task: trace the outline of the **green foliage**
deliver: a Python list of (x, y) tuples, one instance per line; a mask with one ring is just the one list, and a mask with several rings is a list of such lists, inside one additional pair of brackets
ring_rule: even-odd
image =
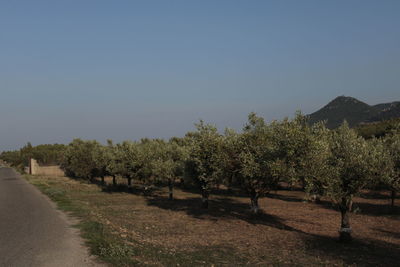
[(167, 184), (170, 190), (169, 194), (169, 198), (173, 200), (173, 191), (174, 183), (177, 178), (183, 178), (185, 163), (187, 156), (187, 151), (186, 147), (179, 145), (176, 141), (171, 141), (167, 143), (163, 142), (158, 142), (154, 151), (152, 154), (154, 158), (150, 159), (150, 160), (153, 177), (156, 183)]
[(154, 176), (155, 174), (155, 179), (160, 182), (165, 183), (175, 179), (183, 176), (184, 168), (184, 164), (187, 157), (187, 151), (186, 147), (180, 145), (174, 142), (167, 143), (159, 143), (157, 147), (156, 152), (152, 161), (152, 167)]
[(340, 240), (346, 242), (351, 240), (351, 232), (349, 212), (352, 208), (353, 197), (359, 194), (361, 190), (379, 182), (380, 179), (386, 179), (390, 174), (392, 169), (389, 155), (385, 149), (381, 140), (374, 139), (368, 142), (363, 138), (357, 135), (355, 131), (349, 128), (346, 122), (340, 127), (331, 133), (329, 140), (329, 145), (330, 151), (326, 167), (329, 171), (317, 180), (323, 188), (325, 194), (338, 204), (342, 217), (340, 235)]
[(356, 132), (361, 136), (367, 139), (375, 137), (379, 138), (391, 133), (396, 127), (396, 125), (400, 123), (400, 118), (396, 118), (396, 119), (387, 120), (380, 122), (370, 123), (359, 125), (359, 126), (355, 128)]
[(186, 171), (188, 175), (198, 181), (203, 190), (209, 190), (212, 185), (215, 184), (218, 178), (216, 175), (218, 169), (216, 157), (221, 144), (221, 137), (216, 128), (209, 124), (205, 124), (201, 120), (200, 123), (196, 124), (197, 132), (194, 132), (190, 139), (189, 153)]
[(219, 179), (218, 174), (219, 172), (218, 160), (217, 156), (220, 150), (222, 139), (216, 128), (210, 124), (206, 124), (201, 120), (200, 123), (196, 124), (197, 131), (187, 135), (190, 143), (189, 147), (188, 158), (185, 169), (186, 175), (193, 179), (201, 188), (203, 196), (203, 206), (205, 207), (209, 206), (207, 200), (211, 187), (217, 183)]
[(187, 183), (192, 180), (201, 190), (204, 208), (208, 205), (208, 197), (213, 187), (223, 184), (232, 187), (238, 187), (249, 194), (253, 211), (258, 212), (258, 198), (277, 187), (281, 181), (294, 185), (301, 184), (308, 194), (329, 196), (344, 211), (349, 211), (353, 197), (365, 188), (373, 188), (377, 183), (385, 184), (391, 191), (398, 191), (400, 186), (400, 127), (393, 124), (385, 128), (386, 136), (380, 139), (372, 138), (367, 140), (360, 136), (345, 123), (336, 130), (329, 130), (324, 123), (309, 124), (308, 118), (298, 112), (293, 120), (287, 118), (281, 121), (274, 121), (268, 124), (254, 113), (250, 113), (241, 134), (226, 128), (224, 135), (220, 134), (215, 127), (202, 121), (196, 125), (196, 131), (187, 133), (184, 138), (173, 137), (168, 141), (145, 138), (137, 142), (129, 141), (114, 144), (109, 140), (105, 146), (95, 141), (73, 140), (68, 146), (58, 145), (43, 145), (34, 147), (29, 143), (18, 151), (3, 152), (0, 158), (16, 165), (23, 166), (30, 157), (34, 157), (43, 163), (62, 161), (62, 166), (69, 175), (90, 180), (96, 177), (110, 176), (127, 178), (130, 187), (132, 180), (139, 181), (147, 187), (155, 185), (168, 185), (171, 199), (175, 182), (178, 178)]
[(219, 152), (216, 156), (217, 164), (219, 167), (216, 171), (216, 175), (223, 178), (221, 182), (225, 184), (230, 188), (233, 186), (239, 185), (240, 178), (241, 164), (239, 156), (241, 151), (241, 135), (237, 133), (231, 129), (226, 129), (223, 138)]
[[(214, 187), (224, 184), (230, 188), (235, 187), (248, 193), (251, 201), (251, 208), (254, 213), (259, 213), (258, 199), (270, 191), (276, 189), (281, 181), (294, 186), (300, 184), (309, 195), (327, 196), (337, 203), (342, 216), (341, 229), (341, 240), (349, 240), (351, 236), (349, 213), (351, 209), (353, 198), (366, 188), (374, 188), (377, 184), (384, 185), (392, 192), (392, 206), (400, 185), (400, 126), (395, 120), (378, 124), (365, 125), (354, 130), (345, 122), (335, 130), (330, 130), (321, 122), (310, 125), (307, 117), (298, 112), (294, 118), (268, 123), (254, 113), (250, 114), (241, 134), (226, 128), (224, 135), (219, 134), (216, 127), (201, 121), (196, 125), (196, 131), (187, 133), (184, 138), (173, 137), (168, 141), (145, 138), (137, 142), (129, 141), (114, 144), (109, 140), (105, 146), (95, 141), (73, 140), (68, 146), (60, 145), (42, 145), (34, 147), (29, 143), (18, 151), (2, 152), (0, 158), (16, 166), (25, 166), (31, 156), (43, 164), (61, 162), (67, 174), (92, 181), (96, 177), (101, 177), (104, 183), (104, 176), (112, 176), (115, 186), (117, 176), (126, 178), (130, 188), (133, 180), (138, 181), (145, 185), (145, 191), (149, 186), (160, 185), (169, 185), (169, 198), (173, 200), (173, 190), (176, 180), (180, 179), (186, 183), (193, 182), (201, 189), (202, 195), (203, 207), (207, 208), (209, 194)], [(97, 253), (119, 257), (120, 254), (129, 257), (124, 247), (108, 245), (101, 248)], [(55, 199), (63, 197), (63, 192), (46, 192)], [(345, 102), (355, 102), (351, 99), (338, 99)], [(358, 103), (358, 108), (365, 105)]]
[(261, 117), (258, 117), (255, 113), (251, 113), (248, 118), (248, 122), (245, 126), (240, 141), (240, 152), (239, 157), (241, 181), (242, 187), (255, 197), (260, 196), (276, 187), (279, 181), (279, 173), (282, 165), (275, 145), (273, 141), (275, 132), (275, 123), (268, 126)]
[(7, 162), (9, 164), (14, 167), (18, 167), (21, 169), (29, 165), (29, 159), (33, 158), (37, 160), (39, 164), (46, 165), (57, 165), (62, 163), (65, 145), (59, 144), (45, 144), (36, 146), (32, 146), (29, 142), (25, 146), (18, 150), (12, 151), (5, 151), (0, 154), (0, 159)]
[(325, 193), (324, 177), (329, 177), (331, 169), (329, 163), (329, 161), (332, 156), (330, 146), (330, 142), (331, 132), (327, 129), (323, 123), (317, 123), (312, 126), (308, 141), (309, 141), (306, 153), (305, 153), (301, 159), (302, 163), (302, 167), (300, 171), (299, 179), (304, 179), (305, 190), (309, 195), (313, 195), (317, 197), (317, 198), (321, 196)]
[(114, 177), (122, 175), (124, 172), (123, 167), (124, 167), (122, 159), (123, 159), (122, 155), (122, 151), (119, 146), (114, 145), (112, 141), (113, 140), (108, 140), (107, 143), (107, 155), (108, 161), (106, 167), (106, 171), (109, 175)]
[(99, 173), (98, 164), (98, 158), (94, 156), (101, 150), (101, 145), (96, 141), (86, 141), (79, 139), (74, 139), (67, 147), (65, 151), (64, 158), (62, 165), (67, 174), (76, 177), (90, 180), (95, 177), (95, 175)]
[(146, 184), (151, 185), (157, 182), (154, 166), (156, 161), (161, 160), (162, 155), (163, 155), (166, 148), (166, 144), (163, 140), (155, 139), (154, 140), (148, 139), (142, 139), (138, 145), (139, 153), (137, 160), (138, 164), (141, 168), (137, 175), (140, 180)]
[(383, 151), (379, 148), (359, 137), (354, 130), (350, 129), (346, 123), (331, 133), (330, 144), (331, 153), (328, 162), (329, 171), (327, 175), (320, 178), (325, 188), (326, 194), (338, 203), (344, 198), (349, 200), (355, 195), (359, 194), (360, 190), (364, 188), (371, 183), (376, 181), (376, 177), (381, 166), (380, 158)]
[(394, 127), (394, 129), (385, 137), (384, 142), (385, 148), (389, 155), (386, 158), (386, 160), (391, 162), (392, 166), (392, 172), (384, 180), (383, 178), (383, 183), (391, 190), (396, 192), (400, 192), (400, 123)]
[(116, 145), (116, 153), (119, 162), (117, 166), (118, 172), (119, 175), (128, 179), (129, 187), (132, 179), (139, 178), (143, 166), (142, 165), (143, 162), (141, 158), (141, 151), (138, 143), (129, 141), (125, 141)]
[(276, 158), (280, 160), (281, 168), (280, 168), (282, 181), (285, 181), (292, 185), (299, 182), (305, 187), (305, 180), (309, 177), (315, 175), (309, 170), (315, 157), (313, 153), (316, 148), (316, 139), (315, 137), (316, 129), (322, 129), (320, 123), (312, 127), (308, 126), (307, 118), (298, 112), (293, 120), (285, 119), (281, 122), (275, 122), (271, 125), (273, 134), (271, 136), (275, 151)]
[(104, 180), (105, 176), (108, 176), (112, 174), (109, 171), (109, 167), (113, 159), (112, 148), (112, 143), (110, 140), (108, 146), (96, 145), (91, 152), (94, 163), (94, 167), (93, 174), (96, 177), (100, 177), (102, 178), (102, 182), (104, 185)]

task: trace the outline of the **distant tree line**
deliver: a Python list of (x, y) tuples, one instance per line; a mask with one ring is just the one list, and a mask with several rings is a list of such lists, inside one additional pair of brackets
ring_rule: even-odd
[(400, 122), (400, 118), (393, 118), (395, 119), (391, 119), (378, 122), (362, 124), (355, 127), (355, 131), (361, 136), (367, 139), (374, 137), (383, 137), (387, 134), (392, 132), (393, 128), (394, 130)]
[(46, 144), (35, 146), (33, 146), (28, 142), (25, 146), (18, 150), (12, 151), (5, 151), (0, 154), (0, 159), (6, 162), (12, 166), (20, 170), (29, 165), (29, 159), (32, 158), (36, 159), (40, 164), (45, 165), (59, 165), (63, 160), (64, 151), (66, 146), (62, 144)]
[(229, 128), (222, 134), (212, 125), (200, 121), (196, 126), (196, 130), (188, 133), (182, 138), (174, 137), (167, 141), (156, 139), (143, 139), (139, 141), (125, 141), (116, 145), (110, 140), (105, 146), (96, 141), (85, 141), (77, 138), (64, 148), (59, 147), (62, 152), (62, 166), (68, 175), (92, 181), (99, 177), (104, 185), (104, 178), (108, 176), (113, 178), (113, 185), (117, 186), (116, 177), (125, 178), (129, 187), (135, 182), (146, 186), (162, 185), (169, 187), (169, 198), (173, 200), (173, 188), (177, 182), (197, 186), (201, 194), (203, 209), (209, 206), (208, 200), (213, 189), (222, 185), (229, 189), (237, 187), (248, 194), (252, 213), (256, 214), (260, 212), (258, 200), (272, 190), (276, 190), (281, 183), (303, 188), (309, 198), (317, 200), (323, 196), (330, 198), (339, 208), (341, 215), (340, 240), (351, 241), (350, 213), (354, 197), (360, 194), (361, 190), (374, 188), (379, 184), (392, 192), (392, 206), (400, 185), (400, 124), (396, 124), (381, 138), (373, 137), (366, 139), (361, 136), (345, 122), (338, 129), (328, 130), (323, 123), (309, 124), (306, 117), (299, 113), (294, 118), (266, 123), (262, 118), (251, 112), (241, 134)]

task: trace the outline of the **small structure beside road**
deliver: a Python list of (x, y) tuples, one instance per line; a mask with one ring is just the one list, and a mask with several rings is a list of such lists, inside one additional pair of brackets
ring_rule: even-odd
[(60, 177), (65, 176), (65, 174), (63, 170), (58, 165), (44, 166), (40, 166), (36, 159), (31, 158), (29, 162), (29, 169), (28, 173), (32, 175), (54, 176)]

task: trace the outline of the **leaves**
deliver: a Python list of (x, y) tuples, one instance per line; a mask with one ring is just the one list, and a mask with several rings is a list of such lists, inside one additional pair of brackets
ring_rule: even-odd
[(222, 144), (222, 138), (215, 127), (209, 124), (205, 124), (202, 120), (200, 123), (196, 125), (197, 131), (189, 134), (186, 136), (189, 144), (188, 159), (186, 163), (185, 171), (186, 175), (196, 181), (200, 185), (202, 189), (208, 191), (220, 178), (218, 175), (220, 172), (218, 161), (218, 157)]
[(177, 178), (184, 178), (188, 181), (194, 181), (204, 190), (208, 192), (215, 185), (239, 186), (246, 191), (261, 195), (277, 187), (279, 182), (286, 182), (290, 184), (301, 184), (308, 193), (330, 196), (336, 203), (344, 199), (350, 199), (364, 188), (370, 188), (378, 184), (385, 184), (389, 189), (398, 191), (400, 187), (400, 125), (394, 125), (386, 136), (380, 139), (374, 138), (367, 140), (361, 137), (345, 123), (336, 130), (328, 130), (322, 122), (309, 126), (306, 117), (298, 112), (294, 118), (268, 123), (254, 113), (250, 113), (241, 134), (226, 128), (224, 135), (220, 134), (215, 126), (200, 121), (196, 126), (196, 131), (187, 133), (184, 138), (173, 137), (168, 142), (158, 139), (143, 139), (138, 142), (126, 141), (116, 144), (109, 140), (105, 146), (95, 141), (74, 140), (67, 146), (42, 146), (34, 147), (28, 144), (19, 151), (2, 153), (2, 158), (17, 161), (24, 157), (34, 155), (40, 151), (47, 151), (49, 155), (42, 157), (44, 162), (60, 156), (59, 151), (64, 151), (62, 166), (71, 175), (87, 179), (109, 175), (137, 179), (147, 184), (171, 184)]

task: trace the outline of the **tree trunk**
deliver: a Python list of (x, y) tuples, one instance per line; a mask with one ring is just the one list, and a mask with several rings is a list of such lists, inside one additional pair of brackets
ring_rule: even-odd
[(302, 191), (305, 191), (306, 189), (306, 184), (307, 184), (305, 180), (305, 178), (302, 178), (300, 179), (301, 181), (300, 180), (301, 184)]
[(130, 177), (128, 177), (128, 187), (131, 188), (132, 184), (132, 178)]
[(352, 212), (353, 210), (353, 200), (351, 199), (348, 207), (348, 211)]
[(227, 188), (227, 192), (228, 194), (232, 194), (233, 190), (232, 191), (232, 186), (234, 178), (234, 173), (233, 175), (232, 173), (228, 179)]
[(257, 192), (254, 190), (252, 190), (250, 194), (251, 202), (251, 212), (255, 215), (259, 214), (259, 207), (258, 200), (259, 196)]
[(316, 194), (315, 197), (315, 202), (316, 204), (320, 204), (321, 202), (321, 196), (318, 194)]
[(104, 185), (105, 184), (105, 180), (103, 175), (101, 178), (101, 184)]
[(169, 196), (169, 200), (173, 200), (173, 184), (172, 179), (168, 179)]
[(391, 208), (394, 209), (395, 204), (396, 192), (395, 190), (391, 190)]
[(311, 201), (317, 204), (320, 204), (321, 202), (321, 196), (319, 194), (315, 193), (311, 195)]
[(208, 209), (208, 202), (209, 194), (208, 190), (204, 189), (202, 191), (202, 208), (207, 209)]
[(342, 198), (342, 201), (340, 205), (341, 219), (341, 227), (339, 232), (340, 234), (340, 238), (339, 238), (341, 242), (350, 242), (352, 239), (351, 233), (352, 231), (350, 225), (350, 211), (352, 203), (351, 199)]
[(112, 179), (113, 185), (114, 186), (116, 186), (116, 177), (114, 174), (112, 177), (113, 181)]

